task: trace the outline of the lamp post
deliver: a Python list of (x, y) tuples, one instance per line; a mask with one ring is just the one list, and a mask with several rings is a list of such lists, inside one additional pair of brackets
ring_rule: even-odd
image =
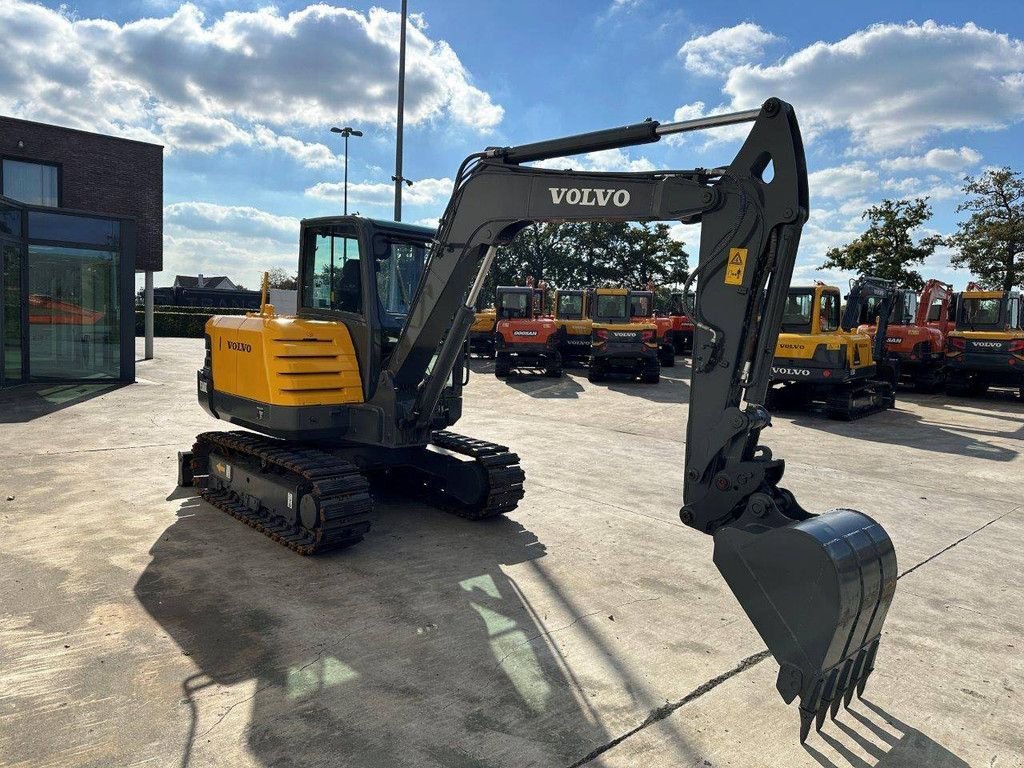
[(364, 136), (362, 132), (347, 126), (343, 128), (332, 127), (330, 132), (341, 134), (344, 138), (344, 193), (343, 214), (347, 216), (347, 196), (348, 174), (348, 141), (350, 136), (354, 136), (359, 137)]
[(396, 166), (395, 174), (392, 178), (395, 183), (394, 220), (400, 223), (402, 212), (402, 182), (407, 180), (403, 178), (403, 136), (404, 114), (405, 84), (406, 36), (407, 17), (408, 13), (407, 0), (402, 0), (401, 7), (401, 21), (399, 55), (396, 148)]

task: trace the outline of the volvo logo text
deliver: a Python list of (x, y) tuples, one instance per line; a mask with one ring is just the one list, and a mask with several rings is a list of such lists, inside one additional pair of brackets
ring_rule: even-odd
[(569, 188), (553, 188), (549, 188), (553, 204), (558, 205), (563, 204), (585, 206), (607, 206), (609, 202), (620, 208), (626, 206), (630, 201), (630, 194), (628, 190), (621, 189)]
[(229, 350), (245, 352), (248, 353), (252, 351), (252, 348), (250, 344), (241, 342), (233, 341), (227, 341), (227, 346)]
[(781, 376), (809, 376), (811, 372), (807, 369), (780, 367), (776, 367), (772, 366), (772, 373)]
[(1004, 342), (996, 341), (972, 341), (972, 346), (980, 348), (992, 349), (993, 348), (1001, 348)]

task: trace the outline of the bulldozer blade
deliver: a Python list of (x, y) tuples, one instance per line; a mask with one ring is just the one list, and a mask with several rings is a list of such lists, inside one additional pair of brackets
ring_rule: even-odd
[(812, 717), (819, 731), (830, 709), (834, 717), (842, 701), (849, 701), (855, 689), (859, 695), (873, 667), (883, 624), (894, 594), (897, 574), (896, 552), (886, 531), (870, 517), (854, 510), (839, 509), (774, 528), (724, 527), (715, 532), (714, 560), (741, 606), (780, 665), (777, 688), (787, 704), (800, 697), (801, 733), (805, 739)]

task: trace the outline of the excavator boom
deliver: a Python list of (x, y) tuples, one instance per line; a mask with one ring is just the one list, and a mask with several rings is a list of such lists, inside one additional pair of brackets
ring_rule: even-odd
[[(802, 741), (816, 717), (819, 729), (826, 715), (863, 688), (873, 666), (882, 626), (895, 589), (896, 563), (892, 542), (879, 524), (860, 512), (842, 508), (816, 516), (804, 510), (780, 484), (785, 464), (758, 441), (771, 419), (764, 405), (778, 333), (802, 228), (808, 214), (807, 175), (799, 127), (791, 106), (773, 97), (758, 110), (671, 124), (649, 122), (516, 147), (492, 148), (467, 158), (461, 167), (406, 324), (380, 380), (392, 394), (403, 430), (429, 430), (474, 316), (473, 307), (497, 250), (530, 222), (674, 220), (702, 224), (694, 313), (695, 333), (681, 518), (685, 524), (715, 538), (715, 563), (780, 666), (778, 689), (787, 702), (800, 698)], [(656, 141), (667, 134), (753, 121), (749, 135), (731, 164), (719, 168), (625, 173), (542, 170), (524, 163)], [(770, 164), (774, 177), (764, 180)]]

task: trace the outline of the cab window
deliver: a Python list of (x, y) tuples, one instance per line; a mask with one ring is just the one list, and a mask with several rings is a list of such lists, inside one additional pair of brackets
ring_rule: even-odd
[(1020, 313), (1020, 300), (1015, 298), (1009, 300), (1009, 327), (1012, 329), (1019, 329), (1022, 327)]
[(375, 262), (378, 302), (381, 315), (385, 320), (390, 316), (407, 316), (421, 277), (426, 257), (426, 243), (388, 241), (382, 253), (377, 253)]
[(640, 295), (633, 295), (630, 297), (631, 309), (631, 316), (636, 317), (648, 317), (652, 315), (651, 304), (651, 296), (644, 294)]
[(499, 293), (498, 298), (498, 312), (499, 316), (505, 319), (528, 318), (530, 314), (530, 304), (532, 300), (532, 293), (522, 292), (510, 292), (506, 293)]
[(596, 316), (601, 318), (624, 319), (627, 317), (628, 303), (628, 296), (624, 295), (618, 295), (598, 294), (595, 301)]
[(813, 302), (813, 293), (805, 291), (798, 293), (789, 293), (784, 304), (782, 327), (782, 332), (809, 332), (811, 321), (811, 309)]
[(349, 235), (332, 231), (315, 231), (310, 233), (306, 242), (307, 252), (304, 259), (302, 282), (302, 302), (304, 307), (319, 310), (360, 313), (362, 309), (362, 274), (360, 264), (360, 249), (358, 239)]
[(559, 318), (574, 320), (582, 319), (583, 297), (579, 294), (559, 294), (557, 301), (557, 312)]
[(838, 329), (840, 320), (839, 316), (840, 314), (839, 297), (836, 293), (830, 292), (823, 292), (820, 301), (820, 310), (819, 319), (821, 332), (832, 332)]
[(997, 298), (988, 298), (980, 299), (966, 298), (961, 301), (960, 321), (967, 330), (973, 329), (979, 326), (987, 326), (994, 327), (999, 325), (1002, 301)]
[(929, 308), (928, 318), (928, 322), (936, 322), (942, 320), (942, 299), (936, 299)]

